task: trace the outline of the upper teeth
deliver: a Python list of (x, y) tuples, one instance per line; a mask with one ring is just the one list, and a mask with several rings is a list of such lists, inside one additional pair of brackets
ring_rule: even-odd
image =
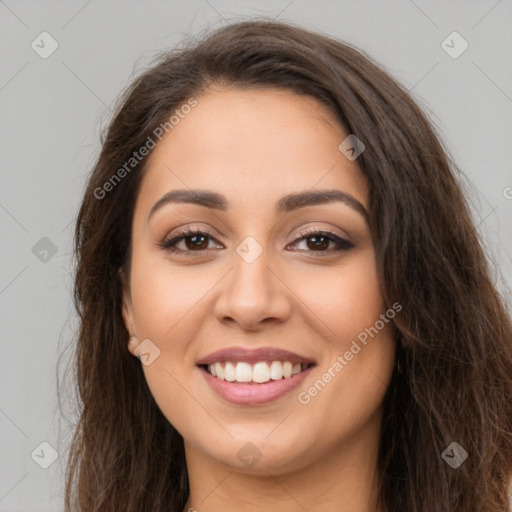
[(282, 378), (289, 378), (293, 375), (295, 375), (306, 369), (310, 365), (298, 363), (294, 365), (290, 362), (273, 361), (270, 365), (266, 362), (259, 362), (253, 365), (246, 362), (226, 362), (222, 363), (218, 362), (207, 366), (208, 372), (219, 379), (228, 381), (265, 383), (271, 380), (278, 380)]

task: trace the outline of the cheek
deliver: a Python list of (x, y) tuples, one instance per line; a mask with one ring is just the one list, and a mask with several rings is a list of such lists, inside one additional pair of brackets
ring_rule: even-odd
[(195, 316), (202, 307), (202, 300), (215, 283), (212, 275), (205, 272), (191, 272), (189, 268), (172, 265), (161, 256), (151, 256), (141, 257), (139, 262), (134, 258), (132, 277), (132, 296), (137, 319), (138, 328), (143, 336), (154, 340), (158, 343), (168, 343), (169, 339), (173, 341), (173, 349), (177, 349), (180, 345), (179, 340), (185, 338), (188, 331), (192, 332), (197, 323)]
[(304, 413), (310, 417), (327, 419), (322, 424), (312, 421), (304, 426), (310, 436), (318, 435), (318, 428), (330, 439), (336, 438), (340, 431), (348, 432), (353, 428), (359, 428), (379, 406), (385, 394), (393, 369), (395, 352), (394, 333), (392, 323), (395, 312), (390, 308), (391, 314), (387, 316), (379, 287), (373, 251), (368, 251), (361, 254), (343, 266), (324, 274), (316, 273), (314, 280), (301, 279), (298, 295), (308, 297), (308, 305), (317, 318), (317, 338), (324, 348), (316, 379), (299, 389), (297, 399)]
[(189, 349), (190, 342), (197, 335), (197, 331), (203, 305), (201, 300), (208, 288), (208, 276), (204, 274), (202, 280), (198, 275), (169, 264), (161, 257), (145, 255), (138, 260), (134, 257), (132, 275), (132, 296), (138, 331), (141, 338), (149, 339), (157, 345), (160, 351), (159, 355), (151, 365), (142, 367), (151, 393), (159, 408), (170, 423), (180, 432), (188, 432), (190, 419), (201, 415), (202, 411), (198, 404), (189, 394), (191, 373), (196, 371)]
[(380, 314), (384, 312), (384, 306), (377, 278), (376, 267), (373, 250), (365, 250), (352, 255), (337, 266), (312, 268), (310, 275), (303, 272), (297, 272), (293, 284), (293, 290), (315, 314), (320, 336), (328, 336), (333, 340), (332, 344), (341, 349), (347, 340), (357, 336), (364, 329), (374, 324)]

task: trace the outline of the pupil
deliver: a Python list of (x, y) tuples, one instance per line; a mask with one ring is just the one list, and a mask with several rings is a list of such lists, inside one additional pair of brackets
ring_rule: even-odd
[[(188, 247), (197, 249), (200, 248), (204, 248), (204, 243), (207, 237), (203, 236), (195, 235), (193, 236), (187, 237), (187, 241), (193, 240), (192, 245)], [(314, 241), (310, 245), (315, 248), (323, 247), (325, 250), (325, 244), (327, 241), (327, 246), (329, 241), (326, 237), (322, 236), (309, 237), (308, 241)]]
[[(203, 247), (204, 243), (204, 240), (207, 238), (204, 236), (195, 235), (187, 238), (187, 240), (194, 240), (191, 247), (196, 249), (199, 248), (205, 248)], [(198, 242), (200, 243), (196, 243), (197, 239), (201, 239), (203, 240)]]
[[(315, 242), (313, 242), (313, 247), (318, 248), (322, 246), (322, 243), (326, 244), (325, 243), (327, 240), (327, 246), (328, 244), (328, 240), (323, 236), (317, 237), (319, 236), (313, 236), (315, 237), (310, 237), (310, 240), (315, 240)], [(324, 247), (323, 247), (324, 249), (326, 248)]]

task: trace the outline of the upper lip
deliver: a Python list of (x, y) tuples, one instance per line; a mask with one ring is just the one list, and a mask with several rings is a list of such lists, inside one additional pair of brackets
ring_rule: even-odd
[(278, 360), (291, 362), (293, 364), (301, 363), (310, 364), (315, 364), (314, 359), (307, 357), (288, 351), (272, 347), (263, 347), (256, 349), (248, 349), (241, 347), (232, 347), (216, 351), (200, 359), (195, 363), (198, 365), (206, 365), (225, 361), (240, 362), (255, 363), (263, 361), (274, 361)]

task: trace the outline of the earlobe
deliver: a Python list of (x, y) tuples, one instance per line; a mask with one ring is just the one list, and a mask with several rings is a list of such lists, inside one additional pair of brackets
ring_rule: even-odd
[(130, 339), (128, 343), (128, 349), (132, 355), (134, 355), (134, 351), (138, 344), (136, 336), (137, 334), (135, 318), (129, 287), (127, 283), (126, 278), (122, 269), (119, 269), (119, 275), (122, 287), (122, 315), (124, 324), (126, 329), (130, 334)]
[(132, 336), (129, 341), (128, 344), (128, 349), (132, 355), (133, 355), (139, 358), (140, 360), (140, 356), (136, 355), (135, 352), (135, 351), (139, 344), (139, 340), (136, 337)]
[(130, 338), (127, 345), (128, 349), (131, 354), (135, 356), (135, 350), (139, 344), (136, 334), (135, 323), (133, 319), (133, 309), (130, 298), (126, 296), (128, 294), (123, 294), (123, 317), (124, 323), (126, 328), (130, 334)]

